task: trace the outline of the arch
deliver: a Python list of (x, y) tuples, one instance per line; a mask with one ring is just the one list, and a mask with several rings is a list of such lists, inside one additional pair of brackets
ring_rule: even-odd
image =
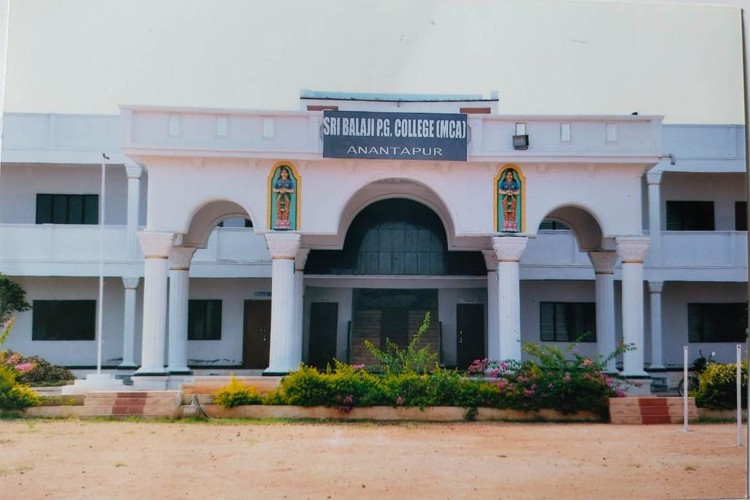
[(206, 247), (210, 233), (217, 224), (224, 220), (236, 217), (249, 219), (255, 223), (246, 210), (241, 206), (234, 202), (226, 200), (214, 200), (206, 203), (201, 206), (192, 214), (187, 232), (183, 235), (183, 245), (191, 247), (202, 248)]
[(601, 226), (598, 220), (590, 211), (583, 207), (576, 205), (565, 205), (556, 208), (549, 212), (544, 219), (550, 219), (562, 222), (570, 227), (576, 238), (580, 251), (584, 252), (602, 249), (609, 249), (610, 242), (604, 238)]
[(413, 179), (405, 178), (390, 177), (374, 181), (362, 187), (353, 194), (341, 212), (336, 237), (335, 248), (343, 248), (344, 240), (356, 216), (368, 206), (376, 202), (392, 198), (408, 199), (419, 203), (431, 209), (439, 218), (445, 231), (449, 249), (454, 247), (456, 238), (454, 221), (451, 211), (439, 195), (426, 185)]
[(312, 249), (307, 260), (305, 272), (312, 274), (403, 276), (431, 275), (435, 276), (460, 275), (464, 276), (485, 275), (487, 266), (481, 252), (453, 251), (448, 250), (445, 227), (435, 211), (420, 202), (406, 198), (389, 198), (376, 201), (368, 205), (358, 213), (348, 228), (343, 249), (339, 250), (328, 250)]

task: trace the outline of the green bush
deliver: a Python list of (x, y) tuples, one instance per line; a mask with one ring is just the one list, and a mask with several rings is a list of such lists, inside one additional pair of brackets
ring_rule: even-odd
[(381, 364), (378, 368), (388, 374), (417, 373), (426, 373), (432, 371), (438, 364), (438, 353), (432, 353), (429, 345), (416, 349), (419, 342), (430, 326), (430, 314), (428, 310), (425, 315), (421, 325), (405, 349), (403, 349), (386, 337), (386, 348), (383, 352), (367, 339), (364, 343), (373, 356)]
[[(51, 364), (45, 359), (39, 356), (24, 356), (20, 354), (20, 363), (25, 364), (31, 364), (32, 368), (19, 374), (17, 378), (18, 382), (34, 386), (46, 386), (63, 385), (69, 381), (75, 380), (75, 377), (71, 371), (64, 367)], [(7, 351), (9, 356), (15, 354), (11, 351)]]
[(281, 380), (281, 390), (284, 398), (289, 405), (308, 406), (333, 406), (335, 394), (330, 382), (330, 374), (326, 375), (320, 373), (316, 368), (307, 366), (301, 365), (299, 369), (292, 372)]
[(242, 405), (255, 405), (263, 403), (263, 398), (258, 392), (256, 388), (252, 386), (248, 386), (239, 381), (232, 375), (228, 384), (217, 391), (214, 396), (214, 403), (215, 403), (225, 408), (229, 408)]
[(14, 370), (5, 366), (0, 366), (0, 410), (20, 410), (29, 407), (40, 405), (40, 398), (27, 386), (17, 383), (16, 376)]
[[(736, 364), (727, 364), (711, 363), (699, 376), (699, 385), (695, 396), (696, 406), (713, 409), (736, 409)], [(747, 408), (747, 360), (741, 364), (741, 403), (743, 408)]]

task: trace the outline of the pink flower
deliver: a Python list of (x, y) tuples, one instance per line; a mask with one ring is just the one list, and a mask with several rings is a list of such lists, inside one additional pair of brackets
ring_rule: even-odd
[(507, 387), (507, 383), (503, 380), (502, 380), (498, 382), (497, 385), (499, 389), (503, 390)]
[(353, 367), (351, 368), (358, 369), (362, 369), (366, 366), (363, 364), (355, 364), (351, 366)]
[(16, 365), (15, 368), (18, 371), (23, 373), (32, 370), (34, 367), (34, 363), (29, 362)]
[(571, 380), (570, 374), (566, 372), (565, 377), (564, 375), (563, 382), (565, 383), (569, 383)]
[(583, 362), (583, 366), (587, 367), (591, 365), (592, 363), (591, 359), (585, 358)]

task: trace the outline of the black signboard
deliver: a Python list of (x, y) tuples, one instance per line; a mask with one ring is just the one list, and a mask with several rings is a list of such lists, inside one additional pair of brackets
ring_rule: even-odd
[(342, 111), (325, 110), (322, 128), (323, 138), (323, 157), (340, 158), (457, 161), (466, 161), (467, 157), (468, 128), (465, 114), (403, 113)]

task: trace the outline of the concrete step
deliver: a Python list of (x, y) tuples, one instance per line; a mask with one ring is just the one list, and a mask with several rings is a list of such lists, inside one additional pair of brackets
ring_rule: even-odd
[(152, 417), (163, 417), (176, 418), (180, 412), (181, 397), (179, 391), (154, 391), (150, 392), (134, 391), (123, 391), (119, 392), (91, 392), (86, 395), (82, 416), (102, 416), (125, 417), (129, 416)]
[[(675, 424), (684, 422), (684, 402), (682, 397), (627, 397), (623, 398), (613, 398), (609, 399), (610, 417), (611, 424), (619, 424), (639, 425), (646, 424)], [(698, 419), (698, 411), (693, 398), (688, 398), (688, 419)]]

